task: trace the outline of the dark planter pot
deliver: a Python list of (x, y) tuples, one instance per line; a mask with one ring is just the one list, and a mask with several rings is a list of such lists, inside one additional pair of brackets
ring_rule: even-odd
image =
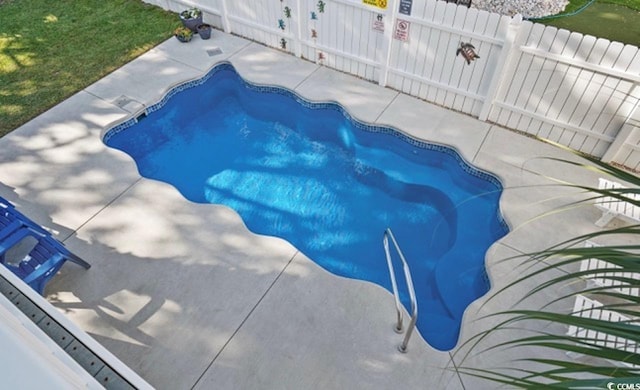
[(206, 40), (210, 38), (211, 36), (211, 32), (212, 28), (210, 25), (206, 24), (202, 24), (197, 27), (197, 31), (201, 38), (202, 39)]
[(190, 29), (195, 33), (197, 32), (197, 27), (203, 23), (202, 13), (199, 17), (195, 18), (186, 19), (181, 16), (180, 15), (180, 20), (181, 20), (184, 26)]

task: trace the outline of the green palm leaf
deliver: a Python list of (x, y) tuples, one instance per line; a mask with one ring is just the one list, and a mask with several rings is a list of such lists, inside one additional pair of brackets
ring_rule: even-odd
[[(519, 271), (519, 277), (496, 290), (483, 304), (482, 309), (499, 299), (513, 301), (511, 308), (482, 316), (477, 320), (496, 324), (476, 333), (460, 346), (455, 353), (463, 355), (456, 369), (460, 372), (510, 387), (526, 389), (552, 388), (573, 389), (606, 389), (608, 383), (640, 383), (640, 299), (636, 292), (640, 290), (640, 224), (597, 231), (568, 239), (543, 250), (502, 259), (500, 263), (517, 264), (511, 267)], [(603, 189), (569, 183), (550, 178), (558, 185), (578, 190), (582, 197), (538, 218), (578, 207), (593, 207), (593, 203), (604, 199), (625, 201), (640, 208), (640, 178), (630, 173), (577, 152), (587, 163), (551, 158), (549, 160), (597, 172), (604, 177), (623, 182), (627, 188)], [(520, 354), (508, 367), (478, 368), (467, 363), (471, 357), (480, 358), (484, 355), (506, 350)], [(601, 305), (567, 312), (558, 311), (553, 308), (582, 295), (596, 298)], [(530, 296), (545, 294), (551, 297), (542, 306), (531, 309), (525, 307)], [(616, 237), (631, 237), (631, 244), (589, 246), (584, 243), (615, 241)], [(599, 270), (580, 266), (591, 258), (605, 262)], [(535, 284), (524, 289), (523, 297), (515, 298), (511, 292), (528, 284)], [(520, 336), (514, 337), (493, 337), (502, 333), (511, 335), (515, 331)], [(542, 324), (532, 328), (531, 323)]]

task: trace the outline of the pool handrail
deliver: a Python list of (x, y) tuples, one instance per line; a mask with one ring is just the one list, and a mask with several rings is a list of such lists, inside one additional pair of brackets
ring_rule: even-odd
[(417, 302), (415, 292), (409, 267), (401, 250), (390, 228), (387, 228), (383, 235), (383, 242), (394, 295), (397, 314), (397, 323), (394, 330), (398, 333), (403, 333), (403, 321), (402, 306), (400, 301), (394, 267), (389, 249), (389, 242), (388, 238), (390, 237), (403, 264), (403, 270), (411, 302), (411, 318), (403, 341), (398, 348), (401, 353), (406, 353), (408, 343), (416, 324), (418, 312)]

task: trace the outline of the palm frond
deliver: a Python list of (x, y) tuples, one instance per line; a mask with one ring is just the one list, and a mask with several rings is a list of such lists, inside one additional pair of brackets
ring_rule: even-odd
[[(637, 293), (640, 289), (640, 224), (636, 224), (596, 231), (571, 237), (545, 249), (502, 259), (498, 264), (511, 264), (519, 273), (518, 277), (502, 286), (482, 303), (481, 310), (501, 296), (507, 296), (512, 303), (508, 309), (480, 316), (478, 320), (494, 324), (467, 339), (453, 355), (460, 360), (457, 369), (461, 373), (521, 389), (557, 388), (568, 389), (607, 388), (607, 383), (636, 383), (640, 377), (640, 299)], [(620, 200), (640, 207), (640, 177), (578, 152), (570, 151), (583, 158), (586, 162), (573, 161), (559, 158), (545, 158), (557, 163), (582, 168), (625, 183), (626, 188), (603, 189), (546, 177), (556, 185), (578, 190), (571, 192), (580, 196), (549, 212), (540, 215), (537, 219), (599, 202)], [(517, 350), (519, 355), (512, 366), (488, 369), (469, 366), (470, 357), (479, 358), (482, 354)], [(552, 308), (560, 307), (578, 296), (597, 297), (600, 306), (561, 312)], [(543, 293), (550, 297), (539, 307), (532, 309), (526, 307), (529, 298)], [(597, 268), (582, 266), (593, 258), (605, 262)], [(491, 338), (501, 332), (515, 332), (520, 336), (516, 337)], [(594, 310), (599, 314), (614, 313), (618, 317), (589, 318)], [(602, 245), (602, 242), (615, 242), (617, 237), (626, 237), (627, 244)], [(596, 246), (584, 244), (588, 242), (598, 242)], [(525, 282), (534, 286), (523, 289)], [(569, 356), (583, 356), (579, 361)], [(521, 291), (518, 297), (511, 291)], [(531, 323), (541, 324), (532, 328)]]

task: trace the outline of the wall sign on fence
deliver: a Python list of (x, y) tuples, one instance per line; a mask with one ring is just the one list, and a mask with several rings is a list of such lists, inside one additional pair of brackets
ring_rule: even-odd
[(362, 0), (363, 4), (364, 4), (376, 7), (383, 9), (386, 9), (387, 7), (387, 0)]
[(399, 40), (407, 43), (409, 36), (410, 22), (401, 19), (397, 19), (394, 31), (394, 39)]
[(377, 14), (375, 18), (373, 19), (372, 28), (373, 31), (381, 33), (384, 33), (385, 29), (384, 16), (383, 14)]
[(409, 16), (411, 15), (412, 3), (413, 0), (400, 0), (399, 7), (399, 13), (402, 14)]

